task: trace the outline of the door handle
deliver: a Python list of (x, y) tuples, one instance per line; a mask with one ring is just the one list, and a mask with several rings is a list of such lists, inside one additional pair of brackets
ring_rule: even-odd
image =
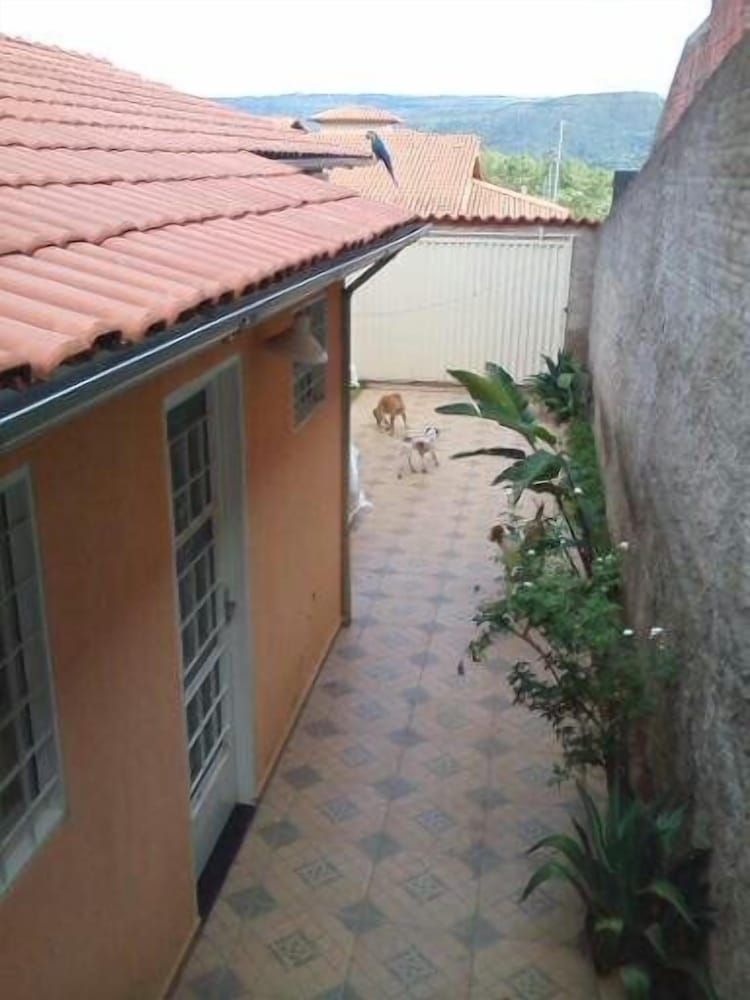
[(224, 600), (225, 624), (230, 624), (233, 620), (236, 613), (237, 606), (236, 601), (232, 599), (230, 591), (228, 587), (224, 587)]

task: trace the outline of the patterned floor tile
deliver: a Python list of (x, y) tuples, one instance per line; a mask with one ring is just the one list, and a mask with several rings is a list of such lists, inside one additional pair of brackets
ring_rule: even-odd
[(336, 866), (326, 859), (319, 859), (307, 863), (295, 869), (296, 874), (303, 880), (305, 884), (312, 888), (317, 888), (323, 885), (327, 885), (340, 879), (342, 875), (340, 871)]
[(316, 769), (308, 765), (302, 765), (287, 771), (282, 774), (283, 779), (294, 788), (298, 790), (303, 790), (322, 781), (322, 776)]
[(423, 704), (431, 699), (430, 693), (425, 687), (419, 686), (416, 686), (405, 689), (402, 693), (403, 697), (409, 705), (416, 705)]
[(412, 876), (403, 882), (403, 888), (411, 897), (421, 903), (430, 902), (444, 895), (448, 886), (436, 875), (428, 871)]
[(478, 842), (457, 856), (470, 870), (474, 878), (478, 878), (482, 875), (493, 870), (501, 864), (501, 858), (493, 849), (486, 846), (482, 842)]
[(333, 698), (339, 698), (352, 693), (355, 690), (353, 686), (347, 682), (334, 679), (322, 683), (321, 688), (323, 692)]
[(345, 749), (338, 755), (347, 767), (354, 768), (370, 763), (375, 759), (376, 755), (359, 744), (356, 744)]
[(383, 913), (373, 904), (367, 900), (362, 900), (356, 903), (348, 905), (338, 912), (339, 918), (345, 926), (355, 934), (367, 933), (381, 926), (385, 920)]
[(395, 745), (406, 748), (411, 748), (425, 741), (425, 737), (409, 727), (391, 731), (389, 734), (388, 739)]
[(446, 753), (443, 753), (426, 763), (425, 766), (431, 773), (441, 778), (447, 777), (455, 774), (462, 769), (460, 764), (457, 759)]
[[(545, 723), (513, 703), (507, 677), (510, 665), (527, 653), (514, 637), (497, 644), (484, 664), (472, 664), (465, 651), (476, 630), (471, 622), (478, 601), (496, 594), (501, 573), (485, 535), (505, 499), (488, 484), (494, 472), (485, 464), (443, 462), (428, 476), (394, 477), (394, 439), (376, 430), (371, 413), (381, 389), (364, 389), (353, 406), (353, 432), (361, 450), (363, 485), (374, 507), (352, 530), (353, 624), (337, 639), (261, 803), (255, 820), (184, 971), (175, 998), (186, 1000), (412, 1000), (593, 1000), (597, 993), (593, 974), (578, 945), (581, 911), (574, 895), (547, 885), (520, 905), (520, 892), (538, 862), (525, 853), (539, 837), (568, 828), (573, 791), (548, 784), (557, 750)], [(496, 426), (441, 416), (447, 454), (498, 443)], [(456, 393), (403, 386), (413, 427), (435, 422), (434, 407)]]
[(235, 1000), (245, 994), (246, 990), (243, 984), (231, 968), (223, 967), (207, 973), (189, 982), (189, 986), (194, 996), (200, 1000)]
[(342, 823), (354, 818), (360, 814), (360, 810), (356, 803), (346, 795), (342, 795), (327, 801), (317, 808), (333, 823)]
[(416, 787), (413, 783), (397, 775), (393, 775), (389, 777), (374, 783), (373, 787), (382, 798), (391, 801), (402, 798), (410, 794), (415, 791)]
[(280, 848), (292, 844), (299, 839), (300, 834), (298, 828), (291, 822), (287, 820), (280, 820), (262, 828), (258, 831), (258, 835), (272, 848)]
[(490, 810), (506, 804), (507, 798), (499, 789), (488, 786), (472, 789), (466, 793), (467, 798), (484, 808)]
[(397, 853), (402, 849), (399, 843), (393, 838), (385, 833), (374, 833), (359, 840), (357, 846), (371, 859), (373, 863), (378, 863)]
[(416, 985), (434, 977), (437, 971), (435, 966), (415, 945), (410, 945), (402, 951), (393, 956), (387, 963), (388, 968), (406, 989), (410, 989)]
[(510, 976), (507, 981), (512, 988), (515, 995), (521, 1000), (549, 1000), (559, 994), (559, 989), (553, 981), (548, 977), (544, 971), (533, 965), (529, 965)]
[(453, 927), (453, 935), (469, 949), (478, 950), (492, 946), (501, 939), (502, 935), (492, 923), (479, 914), (474, 914), (469, 918), (461, 921)]
[(276, 909), (277, 902), (264, 886), (258, 885), (227, 896), (227, 903), (237, 915), (245, 919), (253, 919), (257, 917), (264, 916)]
[(304, 726), (304, 731), (316, 739), (324, 739), (339, 735), (341, 731), (338, 726), (329, 719), (328, 718), (318, 719), (309, 723)]
[(446, 813), (437, 808), (432, 808), (419, 813), (416, 817), (416, 821), (424, 828), (430, 832), (438, 835), (446, 832), (456, 826), (456, 821)]

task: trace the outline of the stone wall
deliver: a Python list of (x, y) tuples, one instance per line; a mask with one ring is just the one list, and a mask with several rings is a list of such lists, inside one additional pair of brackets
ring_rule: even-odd
[(590, 356), (596, 395), (596, 419), (614, 538), (631, 540), (627, 578), (630, 607), (638, 628), (659, 624), (670, 629), (681, 655), (681, 682), (649, 736), (656, 783), (694, 796), (693, 839), (708, 842), (713, 851), (712, 874), (718, 925), (712, 941), (712, 966), (721, 997), (736, 1000), (750, 993), (750, 504), (750, 39), (733, 50), (624, 194), (600, 234), (590, 337)]

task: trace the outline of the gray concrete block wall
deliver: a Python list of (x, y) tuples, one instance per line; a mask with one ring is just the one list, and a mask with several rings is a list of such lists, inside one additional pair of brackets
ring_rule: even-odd
[(730, 55), (625, 193), (600, 233), (589, 346), (596, 398), (596, 418), (614, 537), (635, 543), (628, 557), (628, 600), (637, 628), (660, 625), (671, 630), (683, 664), (679, 684), (649, 736), (655, 783), (694, 796), (693, 836), (713, 849), (712, 878), (718, 925), (712, 940), (712, 967), (723, 1000), (750, 997), (750, 40), (743, 41)]
[(591, 316), (594, 275), (598, 244), (599, 229), (580, 226), (575, 229), (573, 240), (569, 297), (565, 333), (565, 347), (583, 362), (587, 362), (589, 328)]

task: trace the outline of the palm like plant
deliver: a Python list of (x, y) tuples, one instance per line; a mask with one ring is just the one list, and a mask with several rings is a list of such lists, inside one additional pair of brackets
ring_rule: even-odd
[(522, 902), (543, 883), (558, 878), (573, 886), (586, 907), (586, 929), (596, 970), (605, 975), (618, 967), (629, 998), (681, 997), (680, 985), (688, 977), (705, 997), (716, 1000), (716, 994), (704, 969), (691, 958), (701, 946), (710, 925), (710, 911), (702, 875), (708, 852), (694, 851), (680, 856), (677, 848), (685, 817), (684, 807), (668, 810), (662, 805), (624, 797), (617, 788), (610, 793), (606, 815), (602, 817), (590, 795), (578, 784), (589, 831), (573, 818), (576, 836), (554, 835), (543, 838), (529, 850), (552, 849), (559, 857), (545, 861), (530, 879), (522, 895)]
[(583, 416), (588, 402), (589, 378), (583, 366), (567, 352), (559, 351), (556, 361), (543, 354), (543, 358), (547, 370), (536, 374), (529, 378), (526, 384), (533, 396), (561, 421), (567, 421), (574, 418)]

